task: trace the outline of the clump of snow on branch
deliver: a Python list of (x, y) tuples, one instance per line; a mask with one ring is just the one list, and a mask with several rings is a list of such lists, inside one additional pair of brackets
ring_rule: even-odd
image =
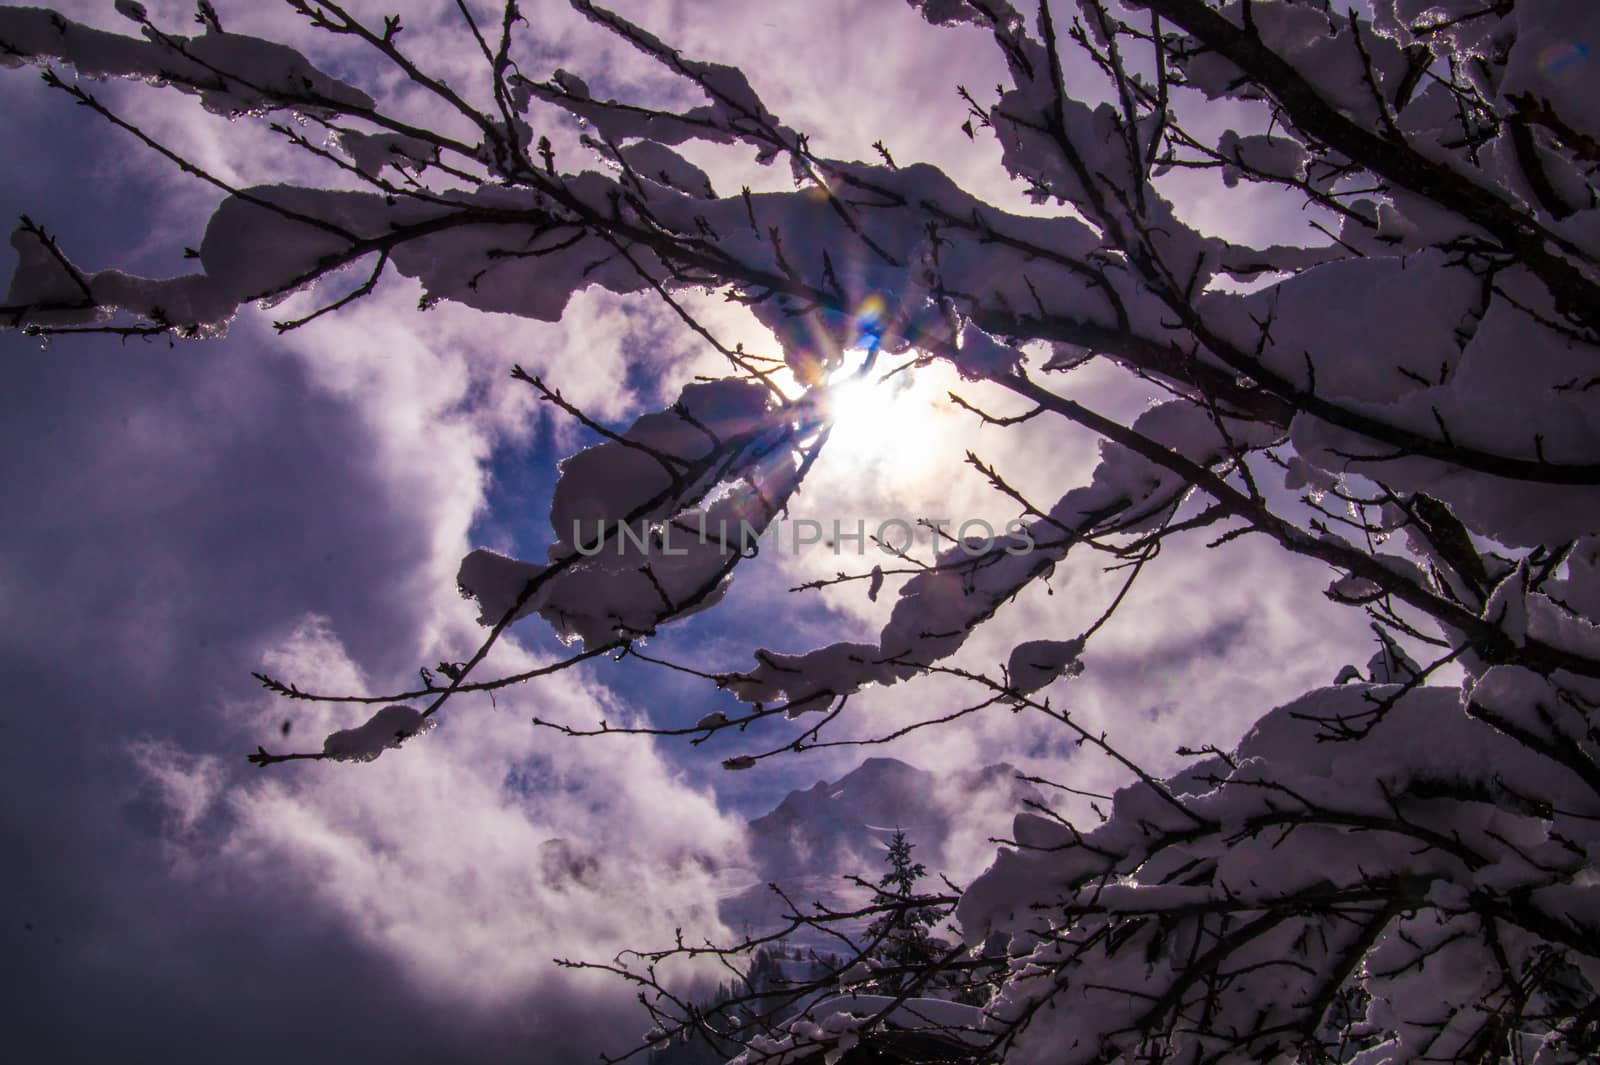
[(373, 761), (386, 750), (397, 749), (408, 739), (434, 726), (434, 720), (424, 718), (420, 712), (409, 706), (396, 704), (383, 707), (362, 724), (354, 728), (334, 732), (325, 739), (322, 753), (326, 758), (344, 761)]

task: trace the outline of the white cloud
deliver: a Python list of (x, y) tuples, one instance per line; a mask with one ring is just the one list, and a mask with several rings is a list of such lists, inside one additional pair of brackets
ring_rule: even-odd
[[(722, 934), (713, 906), (715, 869), (741, 860), (739, 826), (719, 811), (711, 795), (673, 771), (647, 743), (560, 742), (528, 726), (528, 713), (585, 713), (604, 706), (606, 694), (559, 677), (532, 690), (503, 694), (494, 709), (484, 696), (464, 697), (441, 713), (442, 726), (371, 763), (273, 767), (240, 788), (220, 789), (215, 757), (183, 755), (170, 746), (142, 742), (134, 751), (171, 813), (169, 843), (179, 871), (225, 884), (246, 881), (278, 899), (287, 914), (320, 907), (389, 959), (428, 995), (446, 1005), (483, 1010), (534, 1008), (545, 989), (571, 994), (575, 978), (550, 966), (555, 956), (604, 961), (624, 947), (670, 943), (678, 927), (692, 936)], [(267, 668), (315, 691), (364, 690), (366, 681), (323, 619), (309, 618), (267, 659)], [(317, 745), (323, 733), (361, 718), (363, 710), (314, 704), (285, 704), (264, 696), (231, 711), (241, 725), (270, 747)], [(615, 984), (583, 989), (615, 1005), (630, 996)], [(295, 723), (286, 740), (277, 734), (280, 717)], [(202, 835), (194, 827), (208, 818), (212, 828)]]

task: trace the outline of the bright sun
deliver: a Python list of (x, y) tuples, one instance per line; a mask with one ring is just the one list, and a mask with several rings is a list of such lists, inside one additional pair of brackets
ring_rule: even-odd
[(818, 337), (814, 348), (803, 347), (793, 370), (797, 384), (810, 387), (826, 416), (831, 431), (822, 464), (860, 486), (864, 482), (890, 482), (901, 487), (931, 483), (937, 474), (962, 460), (958, 414), (947, 393), (959, 385), (954, 370), (940, 363), (890, 368), (879, 358), (886, 330), (905, 333), (908, 323), (892, 313), (882, 298), (871, 294), (850, 317), (856, 343), (840, 353), (837, 363), (813, 353), (830, 349), (833, 336)]
[(854, 361), (849, 361), (831, 376), (826, 403), (832, 426), (828, 449), (830, 460), (859, 471), (870, 470), (899, 481), (925, 478), (952, 460), (954, 413), (946, 395), (948, 384), (936, 365), (886, 377), (871, 371), (860, 373), (864, 352)]

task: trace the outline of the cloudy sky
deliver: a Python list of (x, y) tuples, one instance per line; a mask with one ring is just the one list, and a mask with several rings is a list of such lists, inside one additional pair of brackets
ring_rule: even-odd
[[(841, 747), (726, 774), (719, 760), (784, 735), (726, 736), (703, 746), (620, 738), (576, 742), (534, 729), (529, 717), (684, 724), (723, 704), (696, 679), (604, 662), (498, 695), (455, 701), (431, 735), (369, 765), (293, 764), (256, 771), (243, 758), (258, 743), (314, 749), (328, 732), (359, 722), (359, 710), (275, 700), (250, 679), (261, 668), (309, 689), (357, 692), (408, 686), (418, 666), (467, 657), (481, 633), (453, 575), (473, 546), (540, 555), (557, 460), (592, 440), (508, 378), (515, 362), (539, 371), (592, 414), (615, 425), (663, 404), (694, 374), (721, 372), (717, 357), (647, 301), (586, 293), (556, 325), (444, 306), (417, 314), (417, 289), (397, 279), (347, 311), (280, 338), (269, 323), (313, 302), (240, 314), (225, 339), (193, 344), (0, 335), (0, 483), (6, 490), (0, 533), (0, 825), (9, 871), (0, 883), (0, 1026), (17, 1061), (125, 1061), (546, 1061), (621, 1047), (642, 1027), (624, 987), (552, 967), (552, 957), (604, 959), (625, 945), (661, 945), (678, 925), (714, 933), (715, 880), (702, 857), (736, 867), (742, 819), (877, 752), (937, 770), (1002, 760), (1095, 791), (1115, 786), (1118, 774), (1040, 723), (999, 711), (873, 749)], [(1153, 767), (1173, 768), (1179, 744), (1232, 744), (1259, 713), (1371, 652), (1361, 620), (1321, 599), (1324, 574), (1244, 540), (1215, 551), (1174, 544), (1086, 655), (1087, 672), (1051, 694)], [(994, 147), (965, 138), (955, 85), (993, 86), (1004, 71), (981, 33), (928, 28), (900, 0), (773, 3), (643, 0), (617, 7), (689, 53), (745, 66), (770, 106), (828, 156), (862, 158), (881, 137), (899, 161), (928, 160), (1010, 210), (1034, 209), (1003, 178)], [(172, 276), (220, 197), (22, 70), (0, 70), (0, 215), (33, 217), (83, 266)], [(951, 387), (978, 401), (986, 394), (933, 367), (847, 411), (791, 517), (1013, 517), (1014, 509), (959, 463), (971, 447), (1046, 502), (1087, 477), (1095, 440), (1053, 424), (982, 431), (942, 399)], [(712, 669), (746, 668), (757, 645), (792, 652), (877, 631), (893, 595), (868, 603), (860, 584), (802, 596), (785, 589), (849, 566), (819, 550), (743, 566), (728, 601), (656, 640), (658, 651)], [(99, 96), (231, 182), (326, 178), (272, 136), (144, 85), (96, 85)], [(522, 69), (536, 79), (570, 68), (602, 96), (683, 101), (684, 89), (556, 3), (532, 4)], [(964, 660), (992, 668), (1019, 639), (1072, 636), (1097, 615), (1118, 585), (1091, 556), (1020, 597), (964, 651)], [(369, 57), (311, 35), (286, 8), (216, 4), (228, 29), (295, 41), (328, 70), (379, 95), (405, 90)], [(864, 737), (977, 700), (931, 682), (867, 693), (838, 735)], [(407, 42), (459, 85), (482, 75), (447, 3), (403, 3)], [(1195, 190), (1183, 210), (1246, 237), (1304, 232), (1292, 204), (1238, 203)], [(989, 809), (942, 859), (959, 880), (981, 870), (1006, 814)], [(1133, 414), (1147, 399), (1110, 372), (1087, 369), (1073, 383), (1103, 408)], [(536, 618), (520, 625), (496, 664), (514, 669), (561, 649)], [(600, 871), (580, 885), (551, 872), (552, 839), (599, 860)], [(724, 304), (705, 304), (707, 320), (759, 350), (774, 346)], [(52, 6), (92, 25), (133, 33), (108, 0)], [(707, 163), (734, 180), (783, 181), (733, 157)], [(188, 5), (149, 3), (156, 23), (186, 32)]]

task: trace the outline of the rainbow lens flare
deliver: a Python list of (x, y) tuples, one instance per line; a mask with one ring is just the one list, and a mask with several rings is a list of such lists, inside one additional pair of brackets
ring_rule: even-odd
[(1590, 50), (1585, 44), (1577, 42), (1559, 42), (1547, 46), (1540, 51), (1536, 61), (1541, 72), (1550, 77), (1558, 77), (1562, 80), (1570, 79), (1587, 59)]

